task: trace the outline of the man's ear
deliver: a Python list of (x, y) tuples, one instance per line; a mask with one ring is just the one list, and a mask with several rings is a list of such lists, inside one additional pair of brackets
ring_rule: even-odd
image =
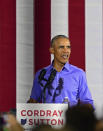
[(51, 54), (54, 54), (54, 48), (52, 47), (50, 47), (49, 50)]

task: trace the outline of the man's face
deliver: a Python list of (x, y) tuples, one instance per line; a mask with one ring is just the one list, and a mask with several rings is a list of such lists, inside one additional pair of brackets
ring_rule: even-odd
[(54, 54), (54, 63), (59, 64), (65, 64), (68, 60), (70, 56), (71, 50), (70, 45), (70, 41), (68, 39), (64, 38), (60, 38), (56, 40), (55, 41), (52, 48), (52, 54)]

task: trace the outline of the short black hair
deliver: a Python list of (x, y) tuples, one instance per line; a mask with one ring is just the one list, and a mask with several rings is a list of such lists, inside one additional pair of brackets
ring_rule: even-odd
[(57, 35), (53, 37), (51, 41), (51, 48), (53, 45), (54, 41), (60, 38), (65, 38), (69, 40), (70, 42), (69, 38), (65, 35)]
[(67, 109), (65, 116), (66, 114), (66, 126), (70, 128), (71, 129), (73, 129), (77, 131), (94, 131), (95, 125), (97, 121), (96, 115), (95, 114), (94, 109), (91, 104), (91, 107), (90, 104), (82, 104), (80, 105), (76, 105), (68, 108), (68, 111)]

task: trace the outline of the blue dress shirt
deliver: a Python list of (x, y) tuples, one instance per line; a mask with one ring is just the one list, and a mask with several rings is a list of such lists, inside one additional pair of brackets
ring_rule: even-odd
[[(91, 94), (89, 89), (87, 83), (85, 72), (81, 69), (77, 67), (72, 65), (67, 62), (64, 66), (62, 70), (59, 72), (57, 72), (55, 77), (51, 85), (47, 86), (45, 91), (46, 103), (63, 103), (63, 102), (66, 96), (67, 97), (69, 102), (70, 102), (70, 106), (75, 105), (78, 103), (78, 99), (84, 103), (89, 103), (93, 105), (93, 102)], [(53, 66), (53, 64), (52, 64), (48, 66), (43, 69), (46, 69), (46, 72), (43, 78), (47, 80), (41, 80), (42, 85), (38, 82), (39, 80), (40, 70), (36, 73), (35, 77), (31, 94), (30, 98), (32, 98), (40, 102), (44, 103), (44, 99), (43, 95), (44, 95), (43, 89), (44, 89), (48, 79), (50, 76), (51, 71), (54, 69)]]

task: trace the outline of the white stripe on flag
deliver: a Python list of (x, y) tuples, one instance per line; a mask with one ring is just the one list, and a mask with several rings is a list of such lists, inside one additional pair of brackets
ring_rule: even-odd
[(98, 106), (98, 108), (103, 105), (103, 102), (101, 101), (103, 98), (103, 77), (102, 73), (103, 67), (102, 63), (103, 59), (102, 54), (103, 53), (102, 50), (102, 32), (102, 12), (102, 0), (86, 0), (86, 18), (86, 71), (88, 83), (90, 90), (91, 88), (93, 98), (96, 106)]
[[(56, 35), (62, 34), (68, 36), (68, 0), (51, 0), (51, 38), (55, 36)], [(53, 60), (53, 56), (51, 56), (51, 62)]]
[(17, 65), (16, 69), (17, 73), (16, 82), (16, 93), (17, 99), (16, 99), (18, 103), (25, 103), (29, 98), (29, 97), (31, 90), (33, 82), (34, 62), (33, 63), (34, 58), (33, 47), (33, 14), (33, 0), (17, 0), (16, 7), (16, 16), (17, 14), (16, 21), (17, 32), (16, 45), (16, 53), (17, 59), (16, 61)]

